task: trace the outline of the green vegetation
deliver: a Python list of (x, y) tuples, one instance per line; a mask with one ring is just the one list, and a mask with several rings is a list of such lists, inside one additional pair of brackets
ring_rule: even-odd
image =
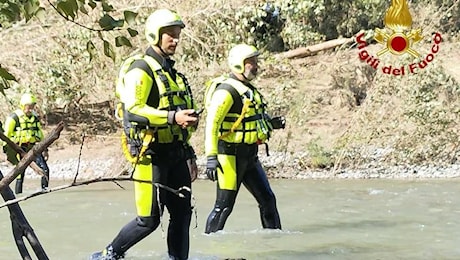
[[(182, 35), (180, 51), (176, 57), (178, 69), (188, 76), (198, 100), (202, 101), (203, 85), (206, 80), (227, 70), (224, 59), (231, 44), (243, 41), (257, 45), (263, 52), (263, 72), (258, 82), (274, 113), (286, 115), (288, 119), (286, 133), (276, 133), (273, 139), (280, 138), (284, 140), (271, 146), (271, 150), (298, 152), (307, 152), (311, 158), (308, 167), (357, 166), (375, 160), (375, 149), (386, 151), (379, 155), (379, 162), (391, 164), (412, 163), (451, 163), (459, 156), (460, 88), (456, 77), (446, 68), (453, 64), (443, 64), (438, 57), (421, 73), (397, 77), (386, 76), (358, 60), (354, 46), (344, 46), (318, 56), (299, 61), (274, 59), (273, 54), (341, 37), (351, 37), (366, 30), (368, 39), (372, 39), (374, 28), (383, 28), (383, 16), (392, 1), (376, 0), (346, 1), (315, 0), (311, 1), (279, 0), (271, 1), (268, 5), (259, 1), (235, 1), (231, 3), (216, 1), (203, 3), (181, 1), (182, 5), (165, 6), (164, 2), (155, 2), (148, 6), (139, 1), (118, 1), (66, 0), (40, 5), (38, 1), (0, 0), (0, 35), (2, 42), (0, 53), (0, 90), (5, 91), (8, 109), (4, 108), (3, 117), (15, 104), (19, 93), (29, 90), (37, 94), (41, 100), (41, 110), (48, 125), (65, 118), (73, 132), (82, 131), (88, 134), (110, 134), (118, 130), (111, 114), (115, 79), (120, 62), (128, 56), (143, 51), (146, 45), (143, 35), (143, 23), (148, 14), (157, 7), (167, 7), (178, 10), (187, 25)], [(446, 54), (448, 41), (455, 43), (460, 27), (460, 0), (417, 1), (409, 1), (414, 27), (423, 29), (425, 36), (419, 47), (428, 51), (432, 39), (429, 33), (438, 32), (444, 35), (443, 50)], [(349, 121), (334, 131), (322, 133), (319, 126), (332, 125), (345, 118)], [(90, 123), (85, 118), (89, 115), (93, 118)], [(382, 64), (392, 62), (382, 58)]]

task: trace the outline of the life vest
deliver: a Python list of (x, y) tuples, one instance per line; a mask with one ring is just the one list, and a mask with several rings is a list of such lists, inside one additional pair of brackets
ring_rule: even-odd
[(15, 126), (13, 134), (11, 137), (12, 141), (20, 145), (28, 143), (32, 144), (41, 141), (43, 138), (43, 134), (41, 130), (41, 124), (38, 116), (34, 113), (29, 117), (21, 110), (19, 109), (15, 111), (9, 116), (15, 121)]
[[(184, 75), (180, 73), (176, 73), (176, 80), (172, 79), (168, 72), (164, 71), (159, 63), (152, 57), (148, 55), (136, 55), (127, 59), (122, 65), (118, 77), (116, 85), (116, 96), (119, 100), (119, 104), (117, 104), (116, 117), (123, 121), (124, 135), (132, 140), (138, 146), (142, 143), (147, 144), (145, 137), (153, 135), (152, 140), (161, 143), (171, 143), (178, 140), (186, 142), (190, 139), (192, 129), (183, 129), (176, 125), (169, 125), (161, 127), (153, 127), (148, 125), (148, 120), (140, 116), (130, 113), (124, 106), (124, 94), (126, 90), (124, 83), (125, 76), (133, 62), (140, 60), (144, 61), (148, 64), (146, 73), (154, 80), (157, 89), (152, 89), (149, 91), (155, 91), (154, 96), (147, 98), (147, 105), (154, 107), (157, 109), (168, 111), (182, 109), (189, 109), (194, 107), (193, 99), (190, 86)], [(144, 93), (148, 96), (152, 93)]]
[(226, 76), (222, 76), (208, 82), (205, 94), (205, 107), (208, 109), (212, 100), (212, 95), (216, 90), (223, 89), (227, 90), (232, 96), (233, 104), (223, 121), (219, 130), (219, 139), (231, 143), (241, 143), (252, 144), (256, 143), (260, 144), (266, 142), (270, 137), (273, 129), (265, 110), (266, 105), (261, 94), (254, 88), (249, 87), (237, 80)]

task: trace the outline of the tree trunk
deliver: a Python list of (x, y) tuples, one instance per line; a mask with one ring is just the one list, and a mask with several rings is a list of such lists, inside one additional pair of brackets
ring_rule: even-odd
[(321, 43), (307, 47), (302, 47), (284, 52), (279, 54), (275, 55), (276, 58), (285, 58), (289, 59), (296, 58), (300, 58), (314, 55), (321, 51), (322, 51), (336, 47), (345, 44), (346, 44), (351, 42), (355, 40), (352, 38), (339, 38), (341, 39), (337, 39), (331, 40)]

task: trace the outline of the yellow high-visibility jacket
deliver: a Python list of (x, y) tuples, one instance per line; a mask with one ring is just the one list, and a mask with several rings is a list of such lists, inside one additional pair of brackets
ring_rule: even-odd
[(33, 113), (31, 116), (27, 116), (21, 109), (15, 111), (6, 119), (4, 127), (4, 134), (14, 142), (20, 145), (28, 143), (33, 144), (42, 140), (44, 137), (42, 129), (41, 124), (37, 115)]
[[(205, 152), (207, 156), (216, 155), (218, 151), (217, 146), (219, 139), (229, 143), (261, 144), (268, 140), (273, 129), (265, 110), (266, 105), (261, 94), (255, 87), (248, 83), (245, 84), (235, 78), (223, 76), (213, 80), (213, 84), (218, 84), (212, 93), (206, 93), (205, 98), (207, 113), (205, 134), (206, 138), (205, 143)], [(241, 124), (235, 125), (235, 122), (242, 116)], [(248, 103), (247, 109), (243, 108), (245, 103)], [(214, 89), (210, 87), (210, 92)]]
[(131, 119), (131, 121), (158, 128), (155, 137), (156, 141), (160, 143), (170, 143), (174, 140), (188, 142), (194, 129), (190, 127), (185, 130), (174, 124), (171, 118), (175, 111), (182, 109), (196, 109), (190, 88), (185, 77), (181, 74), (174, 71), (172, 76), (170, 71), (166, 71), (156, 59), (147, 53), (146, 55), (134, 57), (134, 60), (143, 59), (148, 65), (150, 69), (133, 66), (122, 66), (117, 85), (117, 94), (124, 106), (126, 112)]

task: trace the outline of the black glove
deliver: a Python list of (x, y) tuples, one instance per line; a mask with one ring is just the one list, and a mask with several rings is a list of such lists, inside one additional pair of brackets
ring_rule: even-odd
[(222, 169), (219, 163), (216, 155), (212, 156), (209, 156), (207, 157), (206, 172), (207, 177), (212, 181), (216, 181), (217, 179), (217, 168), (220, 168), (222, 171)]
[(286, 121), (284, 116), (279, 116), (271, 119), (271, 121), (270, 121), (273, 128), (274, 129), (284, 129), (285, 127)]

